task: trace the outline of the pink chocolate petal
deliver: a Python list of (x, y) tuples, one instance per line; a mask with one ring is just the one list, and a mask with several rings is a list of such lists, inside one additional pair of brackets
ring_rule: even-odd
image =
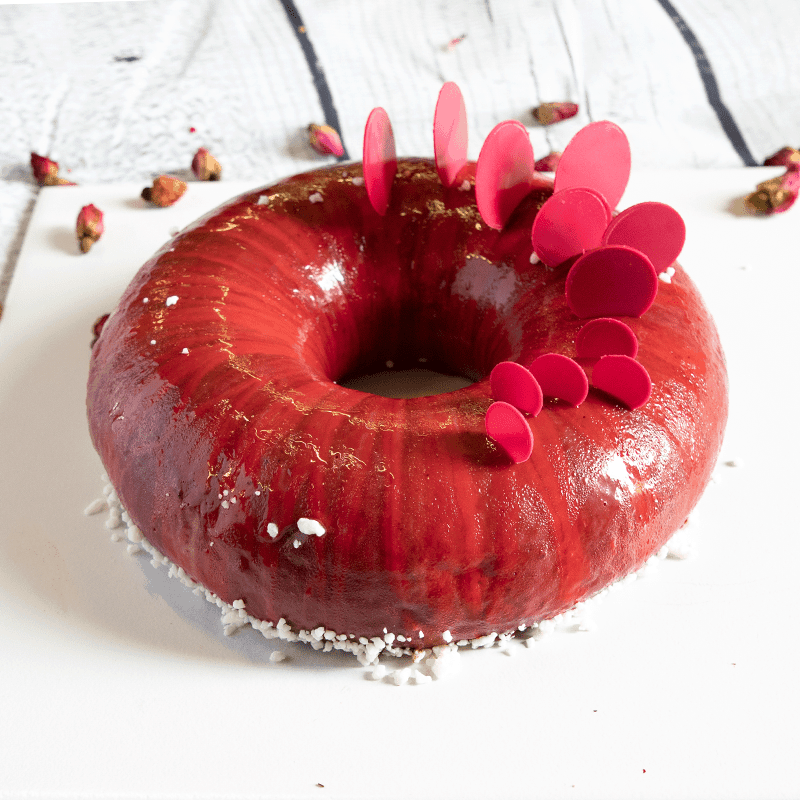
[(394, 137), (389, 117), (383, 108), (377, 107), (370, 113), (365, 128), (363, 154), (363, 174), (368, 197), (372, 206), (378, 214), (385, 215), (390, 199), (391, 188), (397, 169), (397, 161)]
[(522, 463), (530, 457), (533, 445), (533, 436), (530, 426), (524, 416), (514, 406), (502, 401), (493, 403), (486, 412), (485, 423), (487, 435), (500, 446), (515, 463)]
[(686, 235), (686, 228), (683, 220), (676, 210), (665, 204), (657, 202), (645, 202), (633, 206), (623, 211), (611, 221), (605, 233), (603, 244), (626, 245), (634, 248), (647, 255), (658, 274), (675, 262), (683, 247)]
[(476, 165), (475, 182), (476, 202), (480, 213), (487, 225), (494, 229), (501, 230), (515, 209), (536, 183), (534, 167), (535, 162), (531, 143), (526, 128), (518, 121), (506, 121), (498, 124), (488, 135), (483, 145)]
[(458, 86), (452, 82), (447, 82), (442, 87), (439, 94), (434, 116), (433, 130), (435, 162), (438, 175), (442, 184), (448, 187), (453, 186), (461, 169), (467, 161), (468, 137), (467, 116), (463, 97)]
[(578, 358), (598, 359), (606, 355), (624, 355), (634, 358), (638, 351), (638, 342), (634, 333), (628, 325), (621, 321), (613, 318), (597, 318), (591, 320), (584, 325), (579, 332), (576, 339), (576, 349)]
[(586, 126), (574, 136), (563, 152), (555, 173), (555, 191), (573, 187), (591, 188), (601, 193), (612, 210), (619, 203), (629, 180), (631, 165), (631, 153), (627, 137), (619, 126), (609, 121), (600, 121)]
[(588, 189), (573, 187), (554, 193), (544, 204), (536, 216), (532, 228), (532, 243), (536, 254), (547, 266), (555, 266), (574, 256), (600, 245), (610, 217), (610, 210), (602, 195)]
[(530, 370), (540, 385), (544, 396), (560, 399), (575, 407), (579, 406), (585, 399), (588, 393), (588, 380), (582, 368), (572, 359), (561, 354), (549, 353), (538, 357), (531, 365)]
[(536, 415), (541, 411), (543, 404), (543, 394), (540, 386), (536, 379), (528, 369), (515, 362), (505, 361), (496, 365), (490, 375), (490, 385), (493, 399), (511, 404), (519, 410)]
[(650, 397), (652, 386), (652, 382), (645, 368), (631, 357), (624, 355), (606, 355), (600, 359), (594, 367), (592, 375), (592, 383), (594, 387), (603, 391), (625, 404), (631, 409), (636, 409), (644, 405)]
[(644, 254), (630, 247), (618, 245), (608, 245), (589, 252), (579, 258), (571, 268), (566, 280), (566, 295), (569, 308), (580, 318), (615, 316), (640, 316), (653, 304), (658, 288), (658, 278), (652, 264)]

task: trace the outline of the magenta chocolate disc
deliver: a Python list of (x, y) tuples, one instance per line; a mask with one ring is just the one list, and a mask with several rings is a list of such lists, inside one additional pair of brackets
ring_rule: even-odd
[(590, 188), (600, 192), (612, 210), (618, 204), (628, 183), (631, 167), (631, 153), (627, 137), (619, 126), (609, 121), (600, 121), (586, 126), (575, 135), (565, 149), (557, 166), (554, 183), (556, 191), (574, 187)]
[(668, 205), (657, 202), (643, 202), (624, 210), (611, 221), (607, 229), (603, 240), (605, 244), (627, 245), (640, 251), (648, 257), (659, 274), (676, 261), (684, 245), (686, 234), (685, 224), (678, 212)]
[(641, 316), (653, 304), (658, 288), (658, 280), (654, 267), (644, 254), (632, 248), (618, 245), (608, 245), (589, 252), (579, 258), (571, 268), (566, 281), (566, 295), (569, 308), (580, 318), (619, 316)]
[(530, 365), (530, 370), (540, 385), (544, 396), (562, 400), (575, 407), (579, 406), (585, 399), (588, 393), (588, 380), (582, 368), (572, 359), (561, 354), (549, 353), (539, 357)]
[(447, 82), (442, 87), (439, 94), (434, 115), (433, 135), (436, 170), (442, 184), (448, 187), (453, 186), (461, 169), (467, 161), (468, 141), (467, 115), (463, 97), (458, 86), (452, 82)]
[(601, 195), (589, 189), (575, 187), (556, 192), (543, 204), (533, 223), (531, 236), (534, 252), (547, 266), (555, 266), (600, 245), (610, 217), (610, 209)]
[(541, 411), (543, 404), (543, 394), (540, 386), (536, 379), (528, 369), (515, 362), (505, 361), (496, 365), (490, 375), (490, 384), (493, 400), (503, 401), (512, 405), (521, 411), (536, 415)]
[(389, 204), (391, 189), (397, 169), (397, 161), (394, 137), (389, 117), (383, 108), (377, 107), (370, 113), (365, 127), (363, 153), (363, 174), (368, 197), (373, 208), (379, 215), (385, 215)]
[(488, 135), (480, 152), (476, 166), (475, 181), (476, 203), (482, 218), (492, 229), (501, 230), (519, 204), (536, 184), (533, 150), (527, 130), (518, 121), (506, 121), (498, 124)]
[(581, 329), (576, 338), (576, 350), (578, 358), (593, 359), (598, 359), (606, 355), (624, 355), (634, 358), (638, 351), (638, 342), (634, 333), (628, 325), (621, 321), (613, 318), (597, 318), (589, 321)]
[(594, 387), (603, 391), (621, 402), (632, 410), (643, 406), (649, 398), (652, 390), (652, 382), (645, 368), (631, 357), (623, 355), (608, 355), (601, 358), (594, 367), (592, 374), (592, 383)]
[(487, 435), (500, 446), (515, 463), (522, 463), (530, 457), (533, 446), (533, 436), (530, 426), (522, 413), (508, 403), (499, 401), (493, 403), (486, 412), (485, 425)]

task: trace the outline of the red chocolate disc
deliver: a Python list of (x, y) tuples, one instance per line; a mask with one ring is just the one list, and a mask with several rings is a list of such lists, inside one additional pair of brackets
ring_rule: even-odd
[(515, 463), (522, 463), (530, 457), (533, 445), (533, 436), (530, 426), (524, 416), (513, 406), (503, 401), (493, 402), (486, 413), (485, 424), (487, 435), (499, 445)]
[(573, 187), (590, 188), (600, 192), (612, 209), (617, 206), (627, 185), (631, 167), (631, 153), (627, 137), (619, 126), (609, 121), (600, 121), (586, 126), (575, 135), (565, 149), (557, 166), (554, 182), (555, 191)]
[(372, 206), (378, 214), (385, 215), (389, 204), (392, 184), (397, 171), (397, 161), (394, 137), (389, 117), (383, 108), (377, 107), (370, 113), (365, 127), (363, 153), (363, 174), (368, 197)]
[(476, 202), (480, 215), (491, 228), (501, 230), (518, 205), (536, 184), (533, 151), (528, 132), (521, 123), (509, 120), (498, 124), (488, 135), (480, 152), (476, 166), (475, 179)]
[(592, 375), (592, 385), (612, 396), (633, 410), (643, 406), (649, 398), (652, 388), (652, 383), (650, 377), (645, 368), (631, 357), (623, 355), (608, 355), (601, 358), (594, 367)]
[(439, 94), (434, 115), (433, 135), (436, 170), (442, 184), (449, 187), (453, 186), (461, 169), (467, 161), (468, 143), (468, 131), (466, 110), (463, 97), (458, 86), (451, 81), (443, 85)]
[(634, 358), (638, 351), (638, 342), (636, 336), (629, 326), (619, 320), (612, 318), (597, 318), (589, 321), (581, 329), (576, 338), (576, 350), (578, 358), (598, 359), (606, 355), (625, 355)]
[(623, 211), (610, 222), (603, 238), (603, 244), (625, 245), (641, 251), (649, 258), (657, 272), (661, 272), (676, 261), (684, 245), (686, 234), (685, 224), (678, 212), (668, 205), (657, 202), (645, 202), (633, 206)]
[(615, 245), (608, 245), (589, 252), (579, 258), (571, 268), (566, 281), (566, 295), (569, 308), (580, 318), (615, 316), (640, 316), (653, 304), (658, 288), (658, 280), (654, 267), (644, 254), (630, 247)]
[(555, 192), (544, 204), (535, 219), (532, 228), (532, 242), (535, 254), (548, 266), (554, 266), (600, 245), (611, 215), (610, 210), (602, 195), (590, 189), (575, 187)]
[(496, 365), (490, 375), (490, 385), (493, 399), (511, 404), (518, 409), (536, 416), (541, 411), (543, 404), (543, 392), (537, 380), (529, 370), (520, 364), (514, 362), (506, 361)]
[(588, 380), (582, 368), (572, 359), (561, 354), (549, 353), (539, 357), (531, 364), (530, 371), (541, 386), (544, 396), (562, 400), (575, 407), (579, 406), (585, 399), (588, 393)]

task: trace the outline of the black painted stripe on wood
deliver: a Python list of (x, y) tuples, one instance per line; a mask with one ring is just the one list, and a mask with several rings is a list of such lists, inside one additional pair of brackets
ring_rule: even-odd
[(335, 129), (341, 135), (344, 154), (337, 160), (350, 160), (340, 125), (338, 116), (328, 84), (304, 24), (293, 0), (280, 0), (306, 60), (323, 112), (326, 124)]
[(669, 0), (657, 0), (673, 22), (691, 51), (697, 65), (705, 90), (709, 102), (714, 110), (725, 133), (732, 145), (746, 166), (756, 166), (757, 163), (749, 149), (731, 113), (722, 100), (717, 82), (709, 61), (698, 39), (682, 17)]

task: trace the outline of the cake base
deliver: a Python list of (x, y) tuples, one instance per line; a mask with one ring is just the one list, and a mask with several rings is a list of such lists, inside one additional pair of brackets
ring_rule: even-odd
[[(510, 631), (496, 632), (475, 639), (454, 641), (429, 648), (411, 647), (406, 639), (384, 629), (384, 637), (368, 639), (352, 634), (327, 630), (321, 626), (312, 630), (296, 630), (283, 618), (275, 622), (258, 619), (247, 613), (242, 600), (227, 603), (196, 581), (153, 546), (134, 523), (121, 504), (114, 488), (104, 474), (103, 498), (98, 498), (85, 509), (86, 516), (107, 512), (105, 526), (111, 533), (112, 542), (126, 542), (128, 555), (148, 554), (153, 568), (166, 567), (169, 577), (178, 579), (186, 588), (219, 608), (224, 636), (230, 636), (248, 625), (268, 640), (305, 643), (322, 652), (341, 651), (353, 654), (361, 665), (369, 671), (369, 678), (399, 685), (407, 683), (422, 684), (440, 679), (459, 670), (459, 650), (495, 648), (512, 656), (514, 645), (529, 647), (558, 630), (586, 633), (596, 627), (591, 620), (591, 610), (612, 591), (653, 573), (659, 563), (667, 558), (683, 560), (693, 555), (694, 549), (689, 535), (695, 526), (691, 518), (643, 566), (555, 617)], [(281, 661), (286, 657), (276, 650), (269, 659), (274, 662)], [(397, 667), (380, 662), (381, 657), (389, 657)]]

